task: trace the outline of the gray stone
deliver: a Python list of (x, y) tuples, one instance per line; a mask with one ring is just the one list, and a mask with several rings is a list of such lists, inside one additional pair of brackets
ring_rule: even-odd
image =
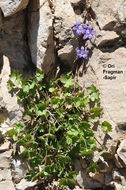
[(5, 17), (10, 16), (24, 9), (28, 4), (29, 0), (1, 0), (0, 3), (0, 8), (1, 8), (3, 13)]
[(126, 187), (121, 185), (122, 184), (114, 183), (115, 190), (125, 190)]
[(27, 188), (31, 188), (35, 186), (36, 184), (36, 182), (30, 182), (25, 179), (23, 179), (20, 181), (21, 182), (17, 184), (16, 187), (17, 190), (25, 190)]
[[(121, 11), (123, 4), (122, 1), (114, 1), (116, 0), (111, 1), (107, 2), (109, 1), (99, 0), (93, 0), (92, 3), (92, 8), (96, 16), (96, 18), (101, 29), (112, 30), (115, 26), (116, 25), (118, 24), (118, 18), (122, 19), (120, 21), (125, 19), (124, 16), (123, 12), (122, 14)], [(123, 14), (123, 17), (122, 15)]]
[(89, 175), (92, 179), (102, 184), (106, 183), (105, 182), (105, 175), (102, 173), (94, 173), (90, 172)]
[(6, 142), (0, 146), (0, 152), (2, 152), (8, 150), (9, 150), (10, 146), (10, 142), (8, 142), (10, 141)]
[(105, 185), (107, 186), (111, 186), (112, 185), (113, 187), (113, 183), (112, 172), (109, 172), (105, 174)]
[[(3, 157), (1, 158), (0, 159), (0, 169), (5, 169), (6, 167), (6, 169), (10, 168), (10, 162), (9, 158)], [(1, 155), (0, 154), (0, 156), (1, 156)]]
[(16, 190), (12, 181), (4, 181), (0, 182), (0, 189), (2, 190), (6, 189), (4, 190)]
[(110, 139), (106, 141), (105, 145), (106, 147), (108, 152), (113, 156), (115, 155), (117, 148), (118, 144), (118, 140)]
[(118, 167), (116, 168), (121, 168), (125, 167), (124, 163), (123, 162), (118, 156), (116, 153), (114, 157), (115, 165)]
[[(84, 73), (83, 77), (78, 80), (80, 80), (80, 84), (84, 87), (88, 87), (92, 84), (93, 84), (98, 88), (100, 92), (101, 102), (101, 106), (103, 107), (104, 113), (105, 113), (103, 118), (108, 121), (112, 124), (113, 128), (119, 124), (120, 123), (125, 123), (126, 121), (126, 116), (125, 118), (126, 112), (125, 102), (126, 100), (125, 92), (126, 82), (126, 48), (120, 47), (114, 51), (110, 52), (109, 51), (104, 53), (99, 50), (95, 49), (94, 48), (93, 53), (89, 61), (89, 66), (87, 70), (86, 74)], [(107, 79), (104, 79), (105, 76), (107, 76)], [(115, 73), (111, 73), (113, 72), (117, 72), (117, 74)], [(119, 72), (121, 74), (118, 74), (118, 70)], [(111, 137), (114, 138), (114, 136)]]
[(6, 169), (2, 169), (4, 170), (0, 170), (0, 181), (7, 180), (12, 180), (11, 171), (12, 170)]
[(0, 27), (0, 42), (1, 40), (0, 47), (0, 70), (3, 64), (3, 59), (1, 55), (6, 55), (9, 59), (11, 68), (16, 70), (19, 69), (22, 71), (30, 62), (31, 64), (31, 58), (29, 52), (29, 48), (26, 39), (26, 12), (24, 11), (20, 11), (14, 15), (6, 18), (4, 18), (3, 17), (2, 24)]
[(119, 39), (119, 35), (115, 34), (117, 33), (113, 31), (101, 31), (97, 32), (97, 34), (95, 44), (100, 47), (103, 46), (107, 46), (111, 44), (112, 46), (112, 44), (117, 42)]
[(85, 170), (81, 171), (80, 170), (76, 178), (77, 184), (83, 189), (91, 189), (89, 188), (94, 189), (102, 187), (102, 184), (99, 183), (93, 180), (87, 175)]
[(126, 166), (126, 140), (123, 140), (120, 144), (118, 149), (117, 152), (118, 157), (121, 159), (124, 164), (125, 168)]
[[(13, 124), (21, 119), (22, 115), (22, 109), (17, 102), (17, 98), (16, 95), (12, 96), (11, 95), (8, 90), (7, 82), (8, 82), (11, 71), (9, 59), (5, 56), (3, 56), (3, 66), (2, 71), (0, 75), (0, 81), (1, 79), (0, 88), (0, 97), (2, 100), (2, 105), (5, 109), (5, 113), (4, 111), (0, 116), (3, 120), (3, 123), (2, 123), (0, 128), (2, 132), (3, 133), (4, 133), (10, 129), (11, 129), (11, 126), (8, 124), (5, 123), (8, 121), (8, 123)], [(13, 116), (12, 114), (13, 112)], [(13, 119), (13, 123), (12, 121)]]
[(12, 149), (9, 150), (2, 153), (0, 153), (0, 158), (6, 157), (4, 158), (10, 158), (12, 154), (13, 149), (12, 151)]
[(54, 35), (57, 40), (59, 43), (57, 44), (58, 54), (59, 57), (63, 63), (63, 64), (67, 64), (72, 65), (75, 59), (76, 55), (76, 51), (75, 51), (78, 46), (78, 39), (77, 41), (72, 30), (72, 28), (75, 24), (76, 26), (76, 21), (78, 20), (82, 21), (82, 18), (77, 15), (75, 17), (75, 14), (70, 2), (71, 1), (61, 0), (63, 1), (58, 0), (54, 2), (55, 10), (55, 18), (54, 29), (55, 27)]
[(26, 169), (25, 164), (24, 162), (24, 165), (20, 159), (13, 159), (12, 164), (13, 178), (17, 179), (15, 178), (22, 179), (26, 174), (27, 167)]
[(83, 1), (81, 0), (70, 0), (70, 2), (74, 5), (78, 5)]
[(126, 169), (123, 169), (119, 170), (115, 169), (115, 171), (114, 169), (112, 173), (113, 179), (116, 183), (120, 183), (122, 186), (126, 186)]
[[(53, 36), (53, 19), (51, 9), (50, 9), (48, 1), (40, 0), (32, 0), (31, 4), (29, 8), (29, 23), (28, 27), (29, 35), (28, 33), (29, 40), (29, 44), (32, 60), (32, 61), (36, 66), (44, 71), (48, 76), (49, 78), (49, 74), (48, 74), (50, 71), (50, 75), (54, 73), (55, 69), (55, 50)], [(41, 8), (40, 7), (39, 9), (40, 5), (44, 5)]]

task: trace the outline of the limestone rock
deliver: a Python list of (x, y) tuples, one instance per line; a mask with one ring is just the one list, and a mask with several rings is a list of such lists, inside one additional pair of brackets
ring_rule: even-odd
[(12, 180), (11, 171), (8, 169), (2, 169), (4, 170), (0, 170), (0, 181), (7, 180)]
[(82, 0), (70, 0), (71, 3), (75, 5), (80, 5), (78, 4), (82, 2)]
[(25, 178), (27, 167), (25, 167), (25, 162), (24, 165), (20, 159), (13, 159), (12, 162), (12, 172), (14, 181), (20, 181), (24, 176)]
[(0, 159), (0, 169), (6, 169), (10, 168), (10, 160), (7, 158), (3, 157), (1, 158)]
[[(120, 7), (123, 7), (124, 2), (120, 1), (114, 1), (116, 0), (111, 1), (107, 2), (109, 1), (99, 0), (93, 0), (92, 3), (92, 8), (96, 16), (96, 18), (101, 29), (112, 30), (118, 22), (118, 18), (121, 18), (122, 19), (120, 21), (123, 20), (125, 20), (123, 12), (121, 13), (122, 8)], [(125, 11), (124, 9), (123, 11)], [(123, 16), (122, 15), (123, 13)], [(124, 17), (122, 18), (121, 17)]]
[(126, 169), (118, 169), (120, 170), (114, 169), (112, 172), (113, 179), (116, 183), (120, 183), (122, 186), (126, 187)]
[(104, 174), (100, 173), (95, 173), (97, 174), (90, 172), (89, 175), (91, 178), (98, 182), (102, 184), (104, 184), (105, 178)]
[(115, 154), (114, 158), (115, 166), (116, 164), (117, 168), (121, 168), (125, 167), (124, 163), (123, 162), (118, 156), (119, 155)]
[(123, 140), (120, 145), (117, 151), (117, 154), (120, 159), (121, 159), (124, 164), (125, 168), (126, 166), (126, 140)]
[(95, 49), (94, 48), (93, 53), (89, 61), (89, 66), (87, 70), (86, 75), (84, 72), (83, 78), (79, 79), (82, 81), (80, 82), (84, 87), (88, 87), (92, 84), (94, 84), (99, 89), (100, 93), (101, 101), (101, 105), (103, 108), (105, 115), (105, 119), (109, 121), (112, 124), (113, 128), (120, 123), (125, 123), (126, 121), (126, 110), (125, 106), (126, 96), (125, 92), (126, 90), (126, 61), (126, 48), (121, 47), (111, 52), (106, 52), (104, 53), (99, 50)]
[(25, 190), (25, 189), (34, 187), (36, 184), (36, 182), (30, 182), (25, 179), (23, 179), (20, 181), (21, 182), (17, 184), (16, 187), (17, 190)]
[(115, 155), (118, 144), (118, 140), (116, 140), (110, 139), (106, 141), (106, 143), (107, 151), (111, 153), (110, 154), (113, 156)]
[(0, 28), (2, 25), (3, 19), (2, 16), (2, 12), (0, 8)]
[(86, 173), (86, 171), (79, 171), (79, 172), (76, 178), (77, 184), (83, 189), (91, 189), (89, 188), (94, 189), (102, 187), (102, 184), (99, 183), (91, 179)]
[(29, 0), (1, 0), (0, 3), (0, 8), (1, 8), (3, 13), (5, 17), (10, 16), (18, 12), (19, 11), (23, 10), (28, 4)]
[(120, 185), (122, 184), (115, 183), (114, 186), (115, 186), (115, 190), (125, 190), (125, 186)]
[(12, 149), (9, 150), (2, 153), (0, 153), (0, 158), (10, 158), (12, 154), (13, 149), (12, 151)]
[[(32, 0), (29, 9), (29, 23), (28, 27), (29, 35), (28, 34), (29, 40), (29, 44), (32, 60), (32, 61), (37, 67), (41, 69), (47, 74), (49, 73), (53, 75), (55, 67), (55, 52), (53, 36), (53, 19), (51, 9), (50, 9), (48, 1), (40, 0)], [(44, 5), (41, 7), (40, 9), (40, 5)]]
[(56, 2), (55, 0), (55, 24), (54, 22), (55, 34), (54, 32), (55, 37), (57, 40), (59, 42), (57, 47), (58, 51), (58, 55), (61, 60), (62, 61), (66, 64), (72, 65), (76, 55), (76, 51), (75, 50), (78, 46), (78, 42), (75, 37), (73, 33), (72, 28), (75, 24), (76, 26), (77, 19), (81, 21), (82, 21), (82, 18), (77, 17), (77, 15), (75, 15), (73, 8), (71, 5), (70, 1), (65, 0), (59, 1), (61, 0), (57, 0)]
[(15, 70), (19, 69), (17, 70), (23, 71), (24, 68), (30, 63), (31, 63), (31, 58), (29, 52), (29, 47), (28, 47), (26, 39), (27, 39), (26, 34), (26, 12), (24, 11), (20, 11), (12, 16), (5, 18), (2, 19), (2, 23), (0, 26), (0, 42), (1, 40), (0, 47), (0, 69), (2, 68), (3, 64), (3, 55), (6, 55), (9, 59), (11, 68)]
[(7, 190), (15, 190), (15, 189), (14, 185), (12, 181), (4, 181), (0, 182), (0, 189), (2, 190), (6, 189)]
[(113, 31), (99, 31), (101, 32), (97, 33), (95, 44), (100, 47), (103, 46), (107, 46), (111, 44), (112, 46), (112, 44), (117, 42), (119, 39), (119, 35), (115, 34), (117, 33)]
[(6, 142), (0, 146), (0, 152), (6, 151), (9, 150), (10, 146), (10, 142)]
[(6, 125), (6, 121), (11, 124), (15, 123), (15, 122), (20, 120), (22, 116), (22, 109), (17, 102), (17, 98), (15, 94), (13, 97), (12, 97), (8, 90), (8, 88), (7, 81), (8, 83), (10, 72), (11, 74), (10, 68), (10, 64), (9, 59), (5, 56), (3, 56), (3, 67), (0, 77), (1, 82), (0, 85), (0, 96), (2, 100), (2, 104), (3, 104), (2, 106), (4, 107), (6, 111), (5, 114), (3, 111), (3, 118), (5, 115), (5, 121), (2, 123), (0, 128), (2, 128), (2, 133), (4, 133), (11, 128), (7, 123)]
[[(109, 172), (105, 174), (105, 185), (108, 186), (113, 186), (113, 181), (112, 172)], [(111, 183), (112, 183), (112, 184), (111, 185)]]

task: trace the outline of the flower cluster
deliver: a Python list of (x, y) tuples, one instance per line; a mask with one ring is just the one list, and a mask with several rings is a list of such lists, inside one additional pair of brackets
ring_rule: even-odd
[(84, 45), (83, 47), (82, 45), (80, 51), (78, 48), (77, 53), (79, 58), (82, 58), (87, 59), (87, 55), (89, 52), (89, 51), (84, 49)]
[[(75, 32), (77, 36), (82, 35), (83, 35), (83, 40), (87, 40), (87, 39), (91, 40), (93, 36), (96, 32), (95, 29), (94, 31), (91, 25), (88, 26), (87, 24), (82, 24), (80, 23), (82, 22), (78, 21), (76, 26), (73, 27), (73, 29)], [(81, 47), (80, 51), (78, 48), (77, 53), (79, 58), (82, 58), (87, 59), (87, 55), (89, 52), (90, 51), (86, 51), (84, 48), (84, 46), (81, 46)]]

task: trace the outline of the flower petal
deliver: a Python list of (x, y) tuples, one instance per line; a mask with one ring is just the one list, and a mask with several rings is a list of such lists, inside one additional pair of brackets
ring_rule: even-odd
[(97, 31), (93, 30), (91, 32), (92, 35), (96, 34), (96, 32)]
[(81, 46), (81, 51), (84, 51), (84, 46)]
[(76, 34), (79, 35), (80, 35), (81, 31), (78, 29), (77, 28)]
[(71, 29), (76, 30), (79, 28), (76, 26), (75, 26)]
[(82, 24), (82, 27), (85, 29), (87, 26), (87, 24)]
[(81, 58), (82, 58), (82, 54), (79, 54), (78, 57)]
[(81, 23), (80, 21), (77, 21), (77, 24), (78, 26), (82, 24)]
[(84, 30), (81, 31), (83, 35), (84, 34), (86, 33), (86, 32), (85, 28)]
[(85, 54), (88, 54), (90, 52), (87, 50), (86, 49)]
[(92, 35), (90, 33), (88, 37), (91, 41), (92, 38)]
[(79, 54), (81, 53), (81, 50), (80, 51), (79, 49), (75, 51)]
[(92, 30), (92, 26), (90, 24), (88, 27), (88, 30)]
[(86, 59), (87, 59), (87, 55), (85, 54), (83, 54), (83, 58)]
[(83, 41), (84, 40), (88, 38), (88, 35), (86, 33), (83, 37)]

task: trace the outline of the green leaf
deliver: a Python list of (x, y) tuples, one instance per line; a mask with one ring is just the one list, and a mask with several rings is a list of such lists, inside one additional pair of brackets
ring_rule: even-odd
[(88, 129), (90, 128), (90, 124), (88, 122), (84, 121), (80, 122), (80, 124), (81, 128)]
[(93, 102), (99, 98), (97, 93), (92, 93), (90, 96), (91, 101), (93, 101)]
[(110, 123), (106, 121), (103, 122), (101, 127), (103, 131), (107, 133), (111, 131), (112, 131), (112, 127)]
[(72, 78), (69, 78), (64, 85), (64, 87), (69, 88), (69, 87), (73, 86), (74, 83)]
[(19, 134), (24, 128), (24, 126), (22, 124), (18, 123), (19, 124), (15, 124), (15, 128), (17, 133)]
[(8, 90), (11, 91), (14, 87), (14, 85), (12, 81), (10, 79), (8, 82)]
[(57, 155), (58, 160), (64, 164), (69, 163), (71, 162), (71, 158), (69, 156), (61, 155)]
[(111, 153), (105, 150), (101, 150), (103, 151), (99, 152), (99, 155), (105, 158), (107, 158), (111, 157)]
[(62, 83), (63, 83), (65, 88), (69, 88), (69, 87), (73, 86), (74, 83), (72, 78), (68, 76), (64, 76), (59, 79)]
[(10, 137), (12, 138), (15, 133), (16, 135), (16, 133), (15, 129), (12, 129), (6, 132), (6, 134)]
[(99, 118), (102, 114), (102, 108), (96, 107), (98, 108), (94, 108), (90, 110), (91, 113), (90, 118), (93, 122), (97, 122), (99, 119)]
[(66, 178), (62, 178), (59, 183), (59, 186), (68, 188), (68, 187), (72, 189), (73, 188), (75, 188), (73, 187), (77, 184), (76, 183), (74, 179)]
[(37, 116), (41, 116), (46, 114), (47, 110), (46, 109), (46, 104), (44, 103), (40, 103), (42, 104), (36, 104), (35, 108), (35, 112)]
[(58, 108), (60, 103), (60, 99), (56, 98), (52, 98), (51, 102), (52, 106), (54, 109)]
[(97, 162), (96, 164), (93, 160), (90, 164), (90, 165), (87, 169), (88, 174), (90, 172), (94, 173), (98, 173), (99, 171), (99, 166), (97, 164)]
[(74, 129), (72, 129), (68, 131), (67, 134), (67, 135), (72, 136), (78, 136), (79, 135), (79, 131)]
[(21, 74), (19, 72), (15, 72), (11, 74), (10, 78), (14, 83), (15, 85), (19, 85), (19, 84), (21, 81)]
[(62, 77), (59, 79), (64, 85), (67, 81), (67, 77), (63, 76), (65, 77)]
[(40, 80), (44, 79), (44, 73), (39, 69), (37, 69), (36, 73), (36, 77), (37, 81), (42, 81)]
[(44, 138), (48, 138), (55, 139), (55, 135), (48, 133), (43, 135)]
[(22, 87), (23, 92), (24, 92), (28, 93), (30, 89), (29, 85), (28, 84), (24, 84), (23, 82)]
[(17, 96), (18, 100), (23, 101), (26, 97), (27, 99), (27, 94), (25, 94), (22, 90), (22, 89), (18, 92)]
[(76, 175), (77, 177), (77, 172), (75, 171), (70, 171), (67, 175), (66, 177), (71, 179), (75, 179)]
[(12, 138), (13, 138), (14, 141), (17, 141), (18, 139), (18, 138), (17, 134), (14, 134)]
[(29, 156), (29, 151), (30, 150), (26, 149), (21, 153), (21, 156), (24, 158), (28, 158)]
[(55, 89), (56, 88), (53, 87), (49, 88), (49, 92), (51, 92), (51, 93), (55, 91)]
[(84, 151), (81, 151), (81, 156), (84, 158), (89, 158), (93, 156), (94, 152), (93, 150), (89, 149), (86, 148)]

